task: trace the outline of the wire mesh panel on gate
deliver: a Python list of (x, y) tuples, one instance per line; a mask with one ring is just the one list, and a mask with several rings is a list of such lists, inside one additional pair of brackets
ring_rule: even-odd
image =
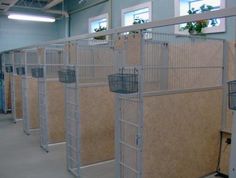
[(234, 110), (236, 110), (236, 82), (235, 80), (233, 81), (229, 81), (228, 84), (228, 105), (229, 109)]

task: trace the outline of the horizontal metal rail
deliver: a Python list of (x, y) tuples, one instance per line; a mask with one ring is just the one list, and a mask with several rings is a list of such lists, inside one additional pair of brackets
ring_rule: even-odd
[(215, 69), (221, 69), (224, 67), (222, 66), (199, 66), (193, 67), (195, 66), (191, 67), (192, 66), (188, 67), (185, 66), (181, 67), (176, 66), (178, 67), (163, 67), (159, 66), (161, 67), (155, 66), (144, 66), (144, 69), (148, 68), (149, 69), (202, 69), (206, 68), (207, 69), (212, 69), (210, 68)]
[(137, 128), (140, 127), (136, 124), (132, 122), (122, 119), (119, 120), (119, 121), (132, 126)]
[(213, 90), (223, 89), (223, 86), (218, 86), (214, 87), (210, 87), (200, 88), (184, 89), (166, 90), (168, 91), (158, 91), (148, 92), (144, 92), (144, 97), (158, 96), (167, 95), (179, 94), (184, 93), (200, 92), (201, 92)]
[(120, 166), (121, 165), (126, 168), (137, 174), (139, 174), (139, 172), (138, 171), (134, 169), (122, 162), (120, 162)]
[(120, 145), (121, 143), (122, 145), (127, 147), (133, 150), (137, 151), (141, 150), (140, 149), (136, 147), (126, 143), (122, 141), (120, 141)]

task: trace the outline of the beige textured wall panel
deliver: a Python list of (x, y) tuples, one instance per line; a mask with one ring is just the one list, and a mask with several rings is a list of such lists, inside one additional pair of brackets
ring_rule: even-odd
[(21, 77), (19, 76), (14, 76), (15, 84), (15, 94), (16, 104), (15, 102), (16, 106), (15, 104), (16, 110), (16, 118), (18, 119), (22, 119), (23, 114), (22, 101), (22, 94), (21, 90), (22, 91), (21, 85), (22, 81), (21, 83)]
[(104, 161), (114, 159), (114, 123), (115, 119), (114, 110), (114, 99), (113, 95), (109, 90), (107, 86), (102, 87), (86, 87), (80, 89), (80, 106), (81, 122), (80, 126), (81, 132), (81, 157), (82, 165), (86, 165)]
[(179, 94), (151, 97), (145, 98), (144, 103), (145, 118), (144, 123), (144, 178), (186, 178), (190, 176), (196, 178), (214, 171), (216, 169), (219, 146), (219, 133), (221, 121), (222, 94), (222, 90), (207, 91)]
[(70, 49), (68, 49), (69, 51), (69, 63), (72, 64), (76, 64), (77, 56), (77, 48), (76, 44), (70, 44), (68, 48)]
[(139, 34), (132, 34), (124, 37), (122, 37), (116, 41), (115, 46), (116, 49), (125, 49), (125, 61), (124, 61), (126, 65), (131, 65), (129, 66), (140, 64), (140, 59), (141, 41), (141, 35)]
[(33, 129), (39, 128), (39, 124), (38, 109), (38, 86), (37, 79), (29, 78), (28, 79), (29, 91), (28, 95), (29, 99), (29, 114), (30, 124), (30, 128)]
[(48, 81), (47, 84), (48, 110), (48, 120), (49, 142), (52, 143), (56, 143), (65, 141), (65, 121), (64, 116), (65, 118), (64, 111), (64, 86), (63, 84), (58, 82), (59, 81)]
[(214, 86), (221, 84), (222, 73), (221, 69), (211, 68), (209, 67), (216, 66), (221, 67), (223, 64), (223, 43), (220, 41), (205, 41), (201, 42), (197, 42), (189, 44), (189, 46), (185, 44), (176, 44), (178, 45), (169, 44), (169, 66), (174, 67), (207, 67), (209, 68), (187, 69), (170, 69), (169, 72), (168, 88), (170, 89), (203, 87), (206, 86)]
[(10, 77), (9, 73), (4, 73), (5, 86), (4, 91), (5, 89), (6, 103), (7, 109), (11, 109), (11, 83), (10, 85), (11, 81), (10, 83), (11, 79), (11, 75)]

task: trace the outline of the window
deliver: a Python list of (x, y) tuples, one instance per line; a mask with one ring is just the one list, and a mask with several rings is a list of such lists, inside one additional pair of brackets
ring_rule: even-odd
[[(104, 29), (108, 29), (108, 14), (106, 13), (107, 14), (98, 15), (100, 16), (93, 17), (89, 19), (89, 33), (93, 33), (97, 31), (96, 30), (100, 28)], [(106, 36), (100, 36), (102, 37), (97, 37), (98, 40), (99, 38), (99, 40), (91, 42), (90, 44), (93, 45), (107, 43), (108, 37)]]
[(89, 33), (93, 33), (97, 31), (94, 30), (97, 29), (100, 27), (106, 27), (104, 28), (108, 29), (108, 14), (104, 14), (94, 17), (90, 18), (89, 21)]
[(126, 26), (133, 25), (135, 19), (140, 19), (144, 21), (145, 22), (150, 22), (152, 18), (152, 6), (151, 2), (146, 2), (148, 3), (145, 3), (134, 6), (124, 9), (122, 9), (122, 26)]
[[(193, 9), (195, 10), (200, 9), (201, 6), (205, 4), (213, 7), (213, 10), (218, 10), (224, 8), (225, 8), (225, 0), (175, 0), (175, 16), (181, 16), (188, 15), (188, 11)], [(206, 33), (213, 33), (224, 32), (225, 30), (225, 19), (223, 18), (221, 19), (216, 19), (216, 23), (214, 26), (209, 23), (207, 27), (203, 29), (203, 32)], [(180, 30), (187, 24), (182, 24), (180, 25), (176, 25), (175, 28), (175, 33), (182, 34), (188, 34), (187, 30)], [(196, 12), (199, 13), (201, 12)]]

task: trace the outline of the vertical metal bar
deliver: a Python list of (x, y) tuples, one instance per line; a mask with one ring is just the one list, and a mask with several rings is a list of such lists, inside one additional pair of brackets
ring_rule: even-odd
[(76, 115), (77, 119), (76, 117), (77, 125), (77, 174), (78, 178), (81, 178), (80, 171), (80, 165), (81, 167), (80, 160), (81, 156), (80, 155), (80, 138), (81, 140), (80, 135), (80, 95), (79, 97), (80, 93), (79, 82), (80, 82), (79, 69), (79, 64), (77, 56), (76, 59), (76, 65), (75, 69), (76, 75), (76, 82), (75, 91), (76, 101), (75, 99), (76, 103)]
[(235, 178), (236, 176), (236, 112), (234, 111), (233, 117), (232, 134), (232, 143), (231, 148), (230, 163), (229, 178)]
[(143, 122), (144, 112), (144, 108), (143, 104), (144, 100), (143, 93), (144, 95), (144, 69), (145, 61), (144, 63), (145, 56), (144, 58), (145, 50), (144, 35), (142, 31), (141, 30), (140, 47), (140, 66), (138, 74), (139, 78), (138, 95), (139, 99), (138, 104), (139, 111), (138, 126), (139, 124), (138, 131), (138, 136), (139, 140), (138, 145), (138, 152), (137, 163), (138, 173), (137, 178), (142, 178), (142, 174), (143, 164), (142, 160), (143, 138), (143, 127), (144, 123)]
[(121, 170), (120, 166), (121, 158), (121, 151), (120, 144), (121, 132), (120, 134), (121, 128), (120, 122), (121, 118), (121, 102), (118, 94), (116, 94), (115, 99), (115, 158), (116, 162), (115, 169), (115, 175), (116, 173), (115, 177), (117, 178), (121, 178)]
[[(232, 129), (232, 141), (231, 150), (230, 159), (230, 163), (229, 178), (235, 178), (236, 176), (236, 113), (234, 110), (233, 114)], [(234, 43), (234, 70), (236, 67), (236, 62), (235, 64), (236, 58), (236, 42), (235, 44), (236, 38), (236, 32), (235, 30)], [(235, 24), (234, 25), (236, 29), (236, 17), (234, 17), (234, 19), (233, 19)], [(236, 77), (236, 71), (234, 74), (234, 80)]]
[(66, 127), (66, 150), (67, 166), (67, 167), (68, 172), (71, 168), (71, 163), (70, 158), (71, 160), (71, 154), (70, 154), (72, 150), (71, 147), (71, 141), (70, 136), (69, 134), (71, 130), (70, 127), (70, 123), (69, 123), (70, 121), (68, 115), (69, 114), (68, 111), (67, 107), (70, 107), (68, 106), (67, 105), (68, 98), (69, 88), (67, 88), (67, 84), (65, 84), (65, 93), (64, 91), (65, 95), (64, 94), (65, 98), (65, 111)]
[(24, 64), (25, 72), (24, 76), (25, 80), (25, 96), (24, 96), (26, 101), (26, 105), (25, 108), (26, 106), (27, 121), (26, 119), (27, 123), (27, 130), (30, 135), (30, 124), (31, 124), (30, 120), (29, 105), (29, 85), (28, 78), (27, 74), (28, 75), (27, 61), (28, 55), (27, 57), (28, 53), (26, 51), (25, 53), (25, 57)]
[(39, 61), (43, 67), (43, 78), (39, 78), (38, 81), (39, 106), (40, 124), (40, 144), (43, 149), (47, 152), (49, 151), (48, 146), (49, 142), (48, 141), (48, 111), (47, 94), (46, 75), (46, 50), (45, 48), (39, 50), (40, 55)]
[(24, 65), (25, 73), (22, 77), (22, 94), (23, 110), (23, 127), (24, 131), (28, 136), (30, 133), (29, 129), (30, 131), (29, 124), (30, 126), (29, 115), (29, 111), (28, 107), (29, 109), (28, 96), (28, 89), (27, 68), (27, 64), (26, 66), (27, 60), (27, 52), (24, 52), (24, 59), (23, 63)]
[(1, 55), (3, 56), (2, 63), (3, 70), (2, 68), (2, 70), (4, 75), (3, 84), (3, 105), (4, 113), (7, 113), (8, 109), (8, 105), (6, 93), (5, 94), (6, 88), (6, 76), (7, 74), (5, 70), (6, 64), (5, 60), (6, 62), (6, 54)]
[(48, 145), (49, 143), (49, 138), (48, 140), (49, 133), (48, 126), (49, 128), (48, 121), (48, 104), (47, 99), (48, 101), (47, 92), (47, 70), (46, 72), (47, 68), (47, 49), (44, 49), (43, 67), (43, 71), (44, 73), (43, 78), (43, 82), (44, 86), (43, 84), (44, 89), (43, 87), (44, 100), (45, 108), (44, 106), (45, 110), (44, 121), (45, 122), (44, 125), (44, 129), (45, 147), (46, 151), (49, 151)]
[(15, 103), (16, 105), (15, 101), (16, 103), (15, 98), (16, 100), (15, 95), (15, 80), (14, 76), (16, 75), (14, 75), (15, 71), (14, 60), (15, 57), (14, 52), (11, 52), (12, 67), (13, 71), (12, 72), (11, 87), (11, 100), (12, 110), (13, 122), (16, 123), (16, 112)]
[[(67, 167), (68, 172), (71, 168), (71, 163), (70, 159), (71, 155), (70, 157), (71, 154), (70, 154), (72, 150), (70, 145), (71, 145), (70, 139), (70, 135), (69, 134), (71, 130), (70, 129), (70, 123), (69, 123), (70, 121), (68, 115), (67, 102), (69, 98), (68, 97), (69, 89), (67, 85), (68, 84), (64, 84), (64, 93), (65, 101), (64, 99), (65, 106), (64, 104), (65, 111), (64, 115), (65, 113), (66, 127), (66, 151)], [(66, 46), (65, 44), (64, 55), (64, 65), (68, 65), (70, 56), (69, 57), (70, 51), (70, 45), (68, 42)]]
[[(163, 90), (167, 90), (168, 88), (168, 73), (169, 57), (169, 48), (168, 43), (164, 43), (162, 44), (161, 45), (161, 65), (162, 67), (160, 75), (160, 89)], [(157, 70), (156, 68), (155, 70)]]
[[(43, 128), (42, 113), (43, 115), (42, 111), (43, 113), (41, 106), (42, 99), (41, 96), (41, 86), (40, 79), (36, 79), (39, 81), (37, 81), (38, 87), (38, 105), (39, 113), (38, 113), (40, 124), (40, 145), (42, 148), (43, 144), (42, 146), (43, 140), (43, 134), (42, 132)], [(41, 66), (39, 65), (42, 64), (42, 49), (38, 49), (37, 51), (38, 59), (38, 65), (37, 67)]]
[(228, 51), (229, 47), (228, 46), (228, 42), (225, 40), (223, 40), (223, 65), (222, 78), (223, 92), (222, 99), (222, 103), (221, 120), (221, 130), (226, 130), (227, 128), (227, 94), (228, 90), (227, 88), (228, 72)]
[[(116, 94), (115, 99), (115, 178), (121, 178), (121, 164), (120, 166), (121, 158), (121, 149), (120, 145), (121, 133), (121, 122), (120, 124), (121, 116), (121, 102), (120, 95), (118, 94)], [(124, 51), (121, 49), (115, 49), (114, 64), (115, 72), (118, 72), (118, 69), (122, 66), (123, 62), (124, 60), (125, 62)], [(118, 38), (117, 36), (116, 38)]]

